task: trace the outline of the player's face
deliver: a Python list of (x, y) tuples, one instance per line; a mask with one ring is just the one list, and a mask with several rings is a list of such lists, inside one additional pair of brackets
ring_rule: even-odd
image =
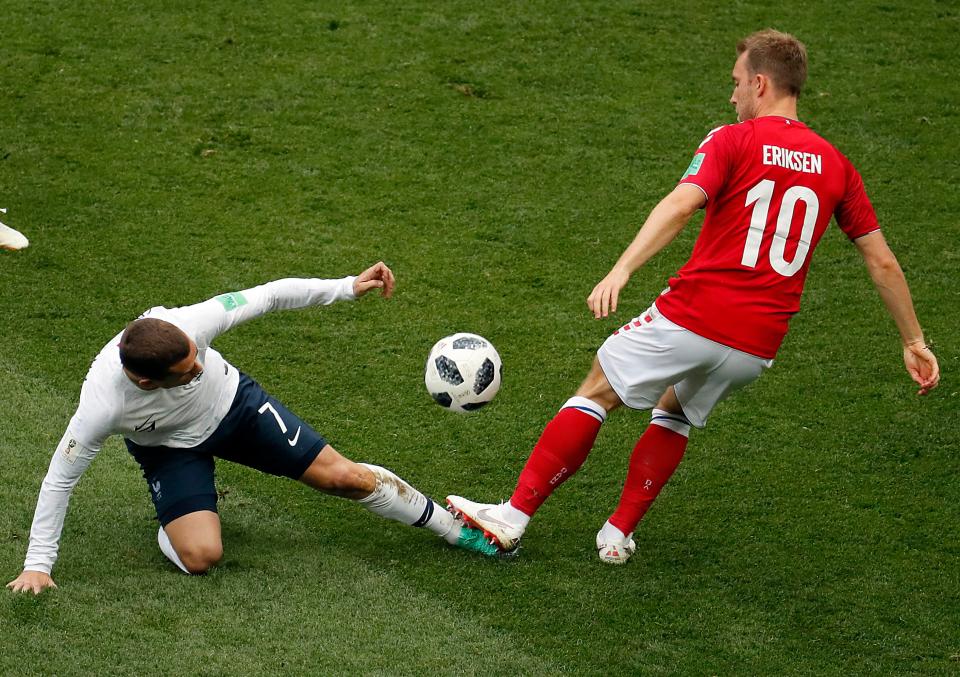
[(168, 389), (185, 385), (189, 383), (202, 374), (203, 370), (203, 366), (198, 359), (198, 348), (194, 342), (190, 340), (190, 350), (187, 356), (179, 362), (171, 366), (166, 377), (162, 380), (154, 382), (160, 387)]
[(734, 85), (733, 92), (729, 102), (734, 105), (736, 109), (738, 121), (742, 122), (756, 117), (758, 107), (756, 81), (757, 75), (751, 76), (746, 63), (748, 52), (744, 52), (738, 58), (732, 72), (732, 77)]

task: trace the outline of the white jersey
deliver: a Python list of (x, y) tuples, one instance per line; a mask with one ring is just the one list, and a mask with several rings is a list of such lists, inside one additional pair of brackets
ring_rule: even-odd
[(338, 280), (302, 279), (282, 279), (243, 291), (224, 294), (194, 305), (170, 309), (155, 306), (139, 317), (159, 319), (177, 326), (197, 345), (197, 358), (203, 366), (203, 372), (187, 385), (166, 389), (142, 390), (124, 373), (119, 354), (120, 333), (108, 342), (93, 361), (82, 387), (78, 407), (52, 459), (41, 489), (31, 531), (24, 569), (50, 573), (57, 556), (59, 539), (71, 491), (109, 435), (119, 434), (141, 446), (196, 447), (211, 435), (229, 411), (238, 387), (239, 372), (210, 345), (216, 337), (235, 326), (271, 311), (329, 304), (341, 300), (353, 299), (353, 276)]

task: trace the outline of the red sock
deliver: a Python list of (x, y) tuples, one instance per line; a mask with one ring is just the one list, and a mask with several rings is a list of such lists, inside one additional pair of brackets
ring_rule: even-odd
[(627, 477), (619, 503), (609, 522), (626, 535), (632, 533), (663, 487), (675, 471), (685, 451), (688, 440), (687, 436), (656, 424), (650, 424), (637, 443), (631, 456)]
[(513, 506), (531, 517), (555, 489), (578, 470), (591, 450), (601, 425), (601, 413), (591, 414), (573, 406), (566, 406), (548, 423), (519, 477), (518, 484), (510, 501)]

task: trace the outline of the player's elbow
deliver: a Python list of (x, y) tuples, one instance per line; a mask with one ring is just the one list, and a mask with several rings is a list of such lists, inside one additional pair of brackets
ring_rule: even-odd
[(871, 274), (874, 279), (883, 279), (891, 275), (902, 276), (902, 270), (896, 257), (889, 249), (885, 249), (865, 258), (865, 262)]
[(865, 264), (873, 277), (881, 276), (888, 273), (897, 273), (901, 271), (899, 263), (895, 255), (887, 243), (881, 231), (876, 230), (853, 241), (859, 250)]
[(43, 480), (40, 491), (48, 493), (68, 494), (71, 493), (76, 483), (76, 479), (72, 477), (68, 477), (49, 475)]

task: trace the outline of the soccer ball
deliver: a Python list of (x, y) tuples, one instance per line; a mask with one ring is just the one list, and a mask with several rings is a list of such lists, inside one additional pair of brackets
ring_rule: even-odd
[(427, 390), (436, 402), (442, 406), (459, 413), (472, 412), (486, 405), (496, 394), (500, 388), (502, 376), (502, 365), (501, 358), (492, 344), (481, 336), (469, 333), (458, 333), (441, 339), (434, 345), (427, 359), (424, 379)]

